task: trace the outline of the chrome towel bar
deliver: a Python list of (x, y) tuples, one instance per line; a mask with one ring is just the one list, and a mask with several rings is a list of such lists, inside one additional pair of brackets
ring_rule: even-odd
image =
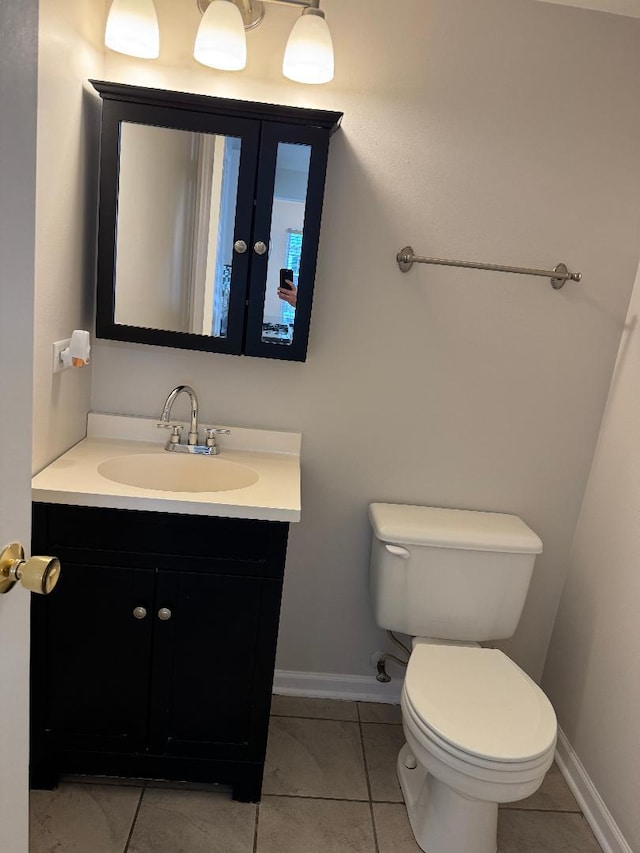
[(579, 272), (573, 273), (569, 272), (567, 266), (563, 263), (558, 264), (554, 270), (549, 270), (472, 262), (426, 257), (415, 255), (412, 246), (406, 246), (397, 254), (396, 259), (401, 272), (408, 272), (412, 267), (414, 263), (420, 263), (458, 267), (528, 275), (542, 276), (549, 278), (553, 288), (557, 290), (563, 287), (566, 281), (580, 282), (583, 275)]

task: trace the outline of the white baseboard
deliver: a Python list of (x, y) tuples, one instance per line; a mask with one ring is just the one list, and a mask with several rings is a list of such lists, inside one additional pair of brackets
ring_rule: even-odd
[(633, 853), (632, 849), (625, 839), (617, 824), (563, 731), (559, 727), (556, 760), (559, 768), (582, 810), (584, 815), (604, 853)]
[(399, 704), (402, 685), (402, 679), (393, 679), (388, 684), (378, 682), (374, 676), (367, 676), (275, 670), (273, 692), (280, 695), (372, 702)]

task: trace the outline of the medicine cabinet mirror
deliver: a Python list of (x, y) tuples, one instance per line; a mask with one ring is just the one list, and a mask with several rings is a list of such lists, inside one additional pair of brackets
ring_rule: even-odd
[(339, 126), (342, 113), (269, 105), (91, 81), (103, 99), (98, 250), (97, 337), (183, 348), (303, 361), (306, 357), (329, 140)]

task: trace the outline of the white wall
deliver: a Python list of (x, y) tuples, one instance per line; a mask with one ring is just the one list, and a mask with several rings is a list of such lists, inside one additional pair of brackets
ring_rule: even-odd
[[(107, 55), (105, 78), (219, 95), (344, 110), (343, 128), (332, 140), (308, 362), (295, 364), (104, 342), (95, 347), (92, 407), (97, 410), (156, 415), (170, 387), (186, 381), (199, 391), (203, 418), (218, 423), (302, 430), (303, 436), (303, 516), (291, 532), (277, 665), (282, 669), (369, 674), (369, 654), (386, 643), (371, 619), (367, 583), (369, 539), (367, 503), (378, 499), (520, 513), (544, 540), (522, 623), (507, 649), (536, 678), (541, 672), (637, 264), (640, 221), (640, 107), (635, 88), (640, 75), (640, 25), (634, 21), (527, 0), (405, 0), (401, 8), (384, 0), (323, 1), (335, 40), (337, 71), (333, 84), (315, 88), (291, 84), (280, 76), (279, 61), (295, 11), (270, 4), (264, 25), (249, 34), (249, 66), (244, 73), (228, 74), (203, 69), (189, 58), (199, 15), (190, 0), (157, 0), (163, 41), (158, 64)], [(394, 262), (396, 251), (409, 242), (419, 253), (549, 267), (561, 261), (584, 272), (584, 283), (554, 292), (546, 280), (423, 266), (401, 276)]]
[(103, 63), (102, 42), (107, 0), (40, 0), (38, 104), (36, 234), (36, 280), (35, 313), (33, 471), (39, 470), (83, 437), (86, 431), (86, 413), (89, 407), (91, 368), (75, 369), (52, 375), (52, 345), (54, 341), (69, 338), (74, 327), (93, 330), (95, 267), (95, 248), (99, 118), (99, 110), (94, 99), (86, 96), (87, 78), (101, 76)]
[(640, 17), (640, 0), (540, 0), (543, 2), (549, 2), (563, 5), (579, 7), (585, 9), (602, 11), (632, 17)]
[(634, 289), (592, 469), (572, 547), (568, 577), (559, 608), (543, 682), (555, 706), (561, 726), (632, 850), (640, 850), (640, 815), (637, 810), (640, 787), (640, 633), (640, 574), (637, 569), (640, 552), (640, 328), (640, 274)]

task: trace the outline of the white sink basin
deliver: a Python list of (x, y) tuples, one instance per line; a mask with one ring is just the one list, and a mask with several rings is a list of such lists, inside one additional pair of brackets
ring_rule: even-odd
[(170, 492), (214, 492), (236, 490), (255, 484), (259, 478), (259, 473), (246, 466), (216, 457), (171, 453), (163, 451), (159, 453), (134, 454), (115, 457), (102, 462), (97, 468), (99, 474), (116, 483), (146, 489)]
[(230, 426), (231, 433), (220, 436), (221, 455), (216, 456), (194, 455), (164, 451), (166, 436), (157, 430), (157, 419), (90, 412), (87, 421), (87, 437), (35, 475), (32, 481), (32, 499), (37, 502), (183, 514), (293, 522), (300, 520), (300, 459), (301, 437), (299, 433), (252, 429)]

